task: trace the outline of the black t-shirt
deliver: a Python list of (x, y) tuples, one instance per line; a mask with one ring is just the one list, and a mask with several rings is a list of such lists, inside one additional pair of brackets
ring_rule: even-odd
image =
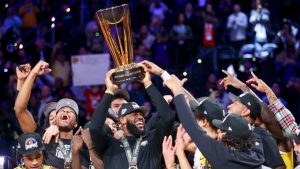
[[(49, 144), (44, 144), (45, 148), (46, 156), (44, 160), (44, 164), (55, 167), (59, 169), (64, 169), (64, 157), (60, 147), (58, 143), (55, 143), (55, 139), (52, 138)], [(87, 149), (82, 148), (80, 152), (80, 160), (81, 166), (89, 167), (89, 156), (87, 150)], [(69, 152), (71, 144), (71, 139), (61, 139), (64, 145), (66, 150)], [(40, 131), (35, 131), (39, 133), (40, 133), (41, 136), (43, 136), (44, 131), (38, 130)]]
[(285, 166), (285, 165), (282, 158), (281, 158), (278, 147), (275, 140), (274, 139), (268, 131), (260, 127), (255, 127), (254, 129), (254, 133), (258, 134), (261, 138), (263, 146), (265, 161), (264, 165), (271, 168), (275, 168), (279, 166)]

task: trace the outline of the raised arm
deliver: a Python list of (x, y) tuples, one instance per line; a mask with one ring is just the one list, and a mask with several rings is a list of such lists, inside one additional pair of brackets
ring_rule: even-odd
[(86, 145), (92, 162), (95, 169), (104, 169), (104, 165), (102, 160), (99, 156), (95, 151), (93, 142), (92, 141), (91, 136), (89, 130), (89, 128), (85, 129), (82, 129), (81, 132), (82, 137), (83, 141)]
[[(268, 130), (272, 133), (273, 136), (281, 140), (285, 139), (283, 136), (281, 127), (280, 126), (277, 120), (274, 116), (268, 109), (268, 106), (267, 108), (261, 100), (262, 104), (261, 102), (263, 108), (261, 112), (261, 117), (260, 115), (261, 122), (263, 122)], [(221, 80), (220, 84), (223, 84), (226, 90), (229, 87), (227, 86), (231, 86), (237, 89), (241, 90), (245, 93), (249, 92), (254, 95), (260, 100), (260, 99), (246, 84), (242, 82), (238, 79), (232, 75), (228, 72), (224, 70), (221, 71), (225, 74), (226, 74), (226, 77)]]
[(166, 81), (165, 84), (172, 92), (174, 95), (174, 99), (173, 101), (176, 107), (177, 112), (180, 120), (181, 121), (184, 128), (200, 150), (209, 162), (218, 168), (222, 168), (222, 164), (226, 161), (225, 157), (229, 157), (229, 150), (226, 148), (220, 143), (206, 135), (206, 134), (198, 125), (195, 118), (184, 97), (180, 81), (177, 77), (173, 75), (172, 78)]
[(107, 131), (104, 129), (104, 125), (106, 117), (107, 116), (111, 101), (115, 92), (118, 88), (118, 86), (112, 83), (111, 78), (110, 80), (111, 76), (115, 71), (115, 69), (112, 69), (106, 73), (105, 83), (107, 88), (103, 97), (101, 101), (97, 106), (91, 120), (90, 127), (90, 131), (95, 148), (97, 152), (104, 148), (107, 144), (108, 134), (107, 136)]
[[(165, 81), (171, 78), (170, 74), (166, 71), (161, 68), (152, 62), (145, 60), (139, 63), (139, 64), (144, 66), (142, 67), (144, 67), (146, 71), (150, 72), (152, 74), (159, 76), (164, 80), (162, 81)], [(196, 99), (191, 95), (189, 91), (187, 91), (183, 86), (183, 90), (186, 98), (190, 101), (190, 100), (194, 100), (194, 101), (198, 102), (197, 99)], [(182, 81), (183, 85), (187, 80), (188, 79), (183, 79)]]
[(23, 85), (31, 70), (31, 68), (30, 64), (23, 64), (25, 65), (21, 65), (16, 67), (17, 81), (17, 91), (21, 91), (19, 90), (21, 89)]
[(20, 90), (16, 100), (15, 103), (14, 109), (20, 126), (23, 132), (34, 132), (36, 129), (36, 123), (31, 113), (27, 110), (27, 106), (30, 98), (32, 88), (33, 88), (34, 83), (37, 76), (51, 71), (51, 69), (49, 69), (49, 64), (43, 61), (39, 61), (29, 74), (22, 87)]
[(268, 106), (272, 112), (282, 128), (287, 132), (296, 134), (297, 129), (298, 127), (294, 117), (290, 111), (285, 107), (277, 97), (272, 90), (264, 81), (260, 79), (253, 73), (252, 74), (252, 78), (247, 81), (247, 83), (251, 84), (252, 87), (259, 91), (263, 93), (267, 96), (269, 102), (269, 106)]
[(225, 70), (222, 70), (223, 73), (226, 74), (226, 77), (225, 77), (221, 80), (220, 85), (223, 85), (225, 89), (226, 91), (230, 85), (231, 86), (244, 92), (245, 93), (250, 92), (250, 90), (246, 84), (241, 81)]
[(163, 140), (164, 136), (170, 135), (174, 124), (175, 115), (167, 102), (163, 97), (156, 87), (152, 84), (151, 79), (150, 72), (146, 71), (145, 77), (142, 81), (150, 98), (152, 103), (155, 107), (157, 111), (158, 115), (157, 113), (158, 119), (155, 133), (156, 135), (153, 144), (156, 145), (161, 144)]

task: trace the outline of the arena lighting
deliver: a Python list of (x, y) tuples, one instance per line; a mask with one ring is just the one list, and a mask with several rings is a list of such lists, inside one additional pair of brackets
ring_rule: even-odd
[(66, 12), (68, 13), (72, 10), (69, 8), (70, 7), (66, 8)]
[(183, 76), (187, 76), (189, 74), (187, 72), (183, 72)]
[(16, 43), (14, 43), (14, 45), (16, 48), (18, 44)]
[(19, 49), (23, 49), (23, 45), (21, 43), (19, 46)]
[(55, 17), (52, 17), (51, 20), (53, 23), (55, 21)]
[(252, 61), (255, 62), (256, 60), (255, 56), (254, 58), (253, 56)]
[(97, 32), (96, 31), (95, 36), (99, 37), (97, 36), (100, 36), (100, 34), (101, 33)]
[(51, 25), (51, 28), (54, 28), (55, 26), (55, 24), (53, 22)]
[(7, 8), (8, 8), (9, 5), (7, 4), (6, 3), (4, 7)]
[(202, 59), (198, 59), (197, 62), (199, 64), (203, 63), (202, 62)]

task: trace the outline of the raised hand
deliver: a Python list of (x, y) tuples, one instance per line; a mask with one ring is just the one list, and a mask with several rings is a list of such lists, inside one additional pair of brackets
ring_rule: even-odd
[(151, 79), (151, 75), (149, 71), (148, 71), (146, 66), (142, 64), (138, 64), (144, 69), (145, 75), (145, 76), (140, 82), (144, 84), (145, 87), (150, 86), (152, 83)]
[(185, 140), (184, 137), (185, 133), (186, 133), (181, 123), (177, 129), (176, 142), (176, 154), (184, 153), (185, 148), (187, 147), (190, 141), (189, 139)]
[(142, 65), (147, 69), (145, 70), (155, 75), (161, 76), (164, 70), (152, 62), (145, 60), (141, 62), (138, 64), (142, 66)]
[(225, 70), (222, 70), (223, 73), (226, 74), (226, 77), (221, 80), (220, 85), (223, 85), (226, 91), (228, 88), (228, 86), (231, 86), (238, 89), (243, 90), (244, 87), (245, 89), (246, 85), (246, 84), (242, 82), (231, 74)]
[(43, 136), (43, 138), (42, 138), (45, 144), (49, 144), (53, 136), (54, 138), (55, 136), (55, 142), (58, 143), (59, 134), (59, 130), (57, 126), (55, 125), (50, 125), (46, 130)]
[(264, 82), (264, 81), (260, 79), (252, 72), (251, 71), (252, 76), (253, 77), (246, 81), (246, 83), (250, 85), (252, 86), (250, 87), (252, 87), (259, 91), (264, 93), (268, 93), (269, 92), (273, 90)]
[(172, 137), (170, 136), (165, 136), (162, 144), (163, 154), (164, 159), (165, 163), (167, 169), (175, 169), (174, 162), (175, 164), (175, 152), (176, 148), (172, 146)]
[(170, 79), (165, 81), (163, 84), (163, 85), (168, 87), (172, 92), (175, 95), (183, 93), (182, 83), (183, 85), (182, 81), (179, 80), (175, 75), (171, 75), (171, 78)]
[(34, 67), (31, 72), (36, 75), (42, 75), (46, 73), (51, 72), (51, 68), (50, 70), (49, 65), (48, 63), (41, 60), (34, 66)]
[(83, 139), (81, 134), (80, 136), (80, 134), (82, 130), (82, 129), (80, 126), (79, 128), (73, 136), (72, 139), (72, 151), (75, 153), (79, 153), (81, 148), (82, 148), (83, 144)]
[(112, 92), (114, 93), (119, 87), (115, 84), (112, 82), (111, 77), (112, 75), (115, 71), (115, 69), (113, 69), (109, 70), (106, 74), (105, 83), (108, 91)]
[(26, 63), (28, 64), (21, 65), (16, 67), (16, 72), (18, 80), (25, 80), (29, 74), (31, 70), (31, 68), (30, 64)]

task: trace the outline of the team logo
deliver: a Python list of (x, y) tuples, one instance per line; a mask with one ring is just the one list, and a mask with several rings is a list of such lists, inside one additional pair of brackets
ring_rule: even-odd
[(26, 139), (25, 142), (25, 148), (26, 150), (36, 148), (38, 148), (38, 146), (37, 142), (34, 138), (30, 137)]
[(121, 110), (121, 116), (123, 114), (128, 110), (125, 108)]

